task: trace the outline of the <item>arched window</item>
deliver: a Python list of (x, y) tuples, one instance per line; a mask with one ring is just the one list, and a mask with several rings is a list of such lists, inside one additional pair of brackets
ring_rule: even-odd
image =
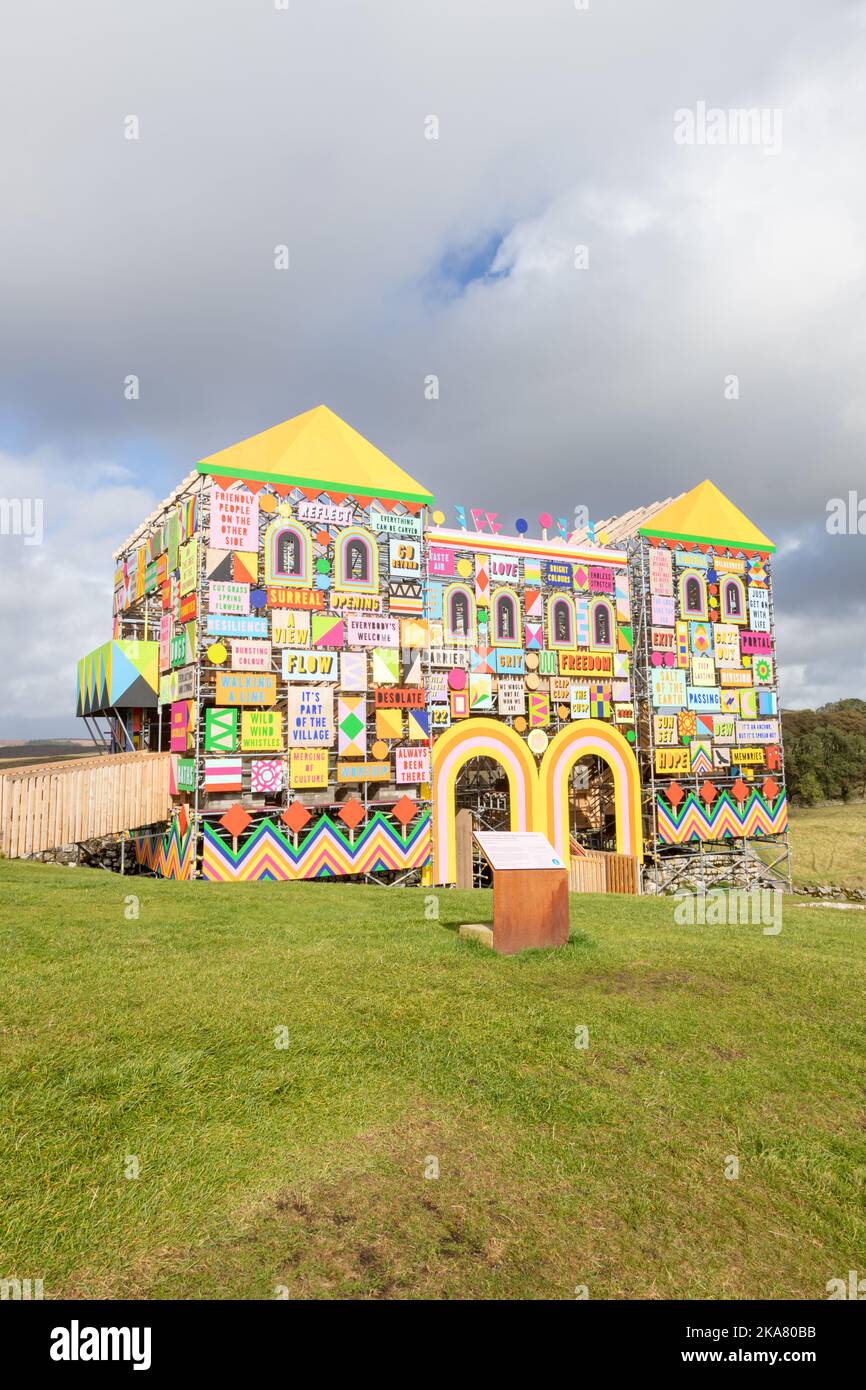
[(308, 588), (312, 583), (312, 543), (309, 533), (303, 524), (283, 518), (277, 518), (266, 529), (264, 542), (265, 552), (265, 582), (271, 584), (289, 582)]
[(566, 595), (557, 595), (548, 602), (548, 644), (550, 648), (571, 648), (575, 646), (575, 612), (573, 599)]
[(731, 622), (742, 624), (746, 622), (746, 600), (744, 586), (742, 580), (734, 576), (726, 576), (721, 583), (721, 611), (724, 619)]
[(613, 607), (609, 600), (601, 598), (597, 598), (590, 603), (590, 645), (595, 648), (612, 650), (614, 646), (616, 629)]
[(334, 586), (337, 590), (351, 590), (369, 592), (378, 592), (379, 583), (378, 568), (378, 551), (375, 538), (372, 533), (360, 527), (350, 527), (340, 533), (337, 538), (335, 547)]
[(468, 585), (457, 583), (447, 585), (444, 602), (444, 619), (446, 639), (474, 643), (476, 639), (476, 619), (474, 595)]
[(679, 580), (680, 612), (683, 617), (708, 619), (706, 577), (695, 571), (687, 570), (682, 573)]
[(522, 635), (520, 635), (520, 609), (516, 594), (510, 588), (499, 588), (492, 593), (492, 645), (522, 645)]

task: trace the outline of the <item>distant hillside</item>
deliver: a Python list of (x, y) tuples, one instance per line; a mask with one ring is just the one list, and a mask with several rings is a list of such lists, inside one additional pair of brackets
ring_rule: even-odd
[(815, 710), (782, 710), (782, 721), (787, 785), (792, 801), (804, 805), (814, 805), (823, 800), (846, 800), (866, 798), (866, 701), (852, 697), (825, 705)]
[(91, 740), (60, 739), (52, 740), (43, 739), (30, 741), (0, 741), (0, 771), (31, 764), (60, 761), (94, 754), (98, 751)]

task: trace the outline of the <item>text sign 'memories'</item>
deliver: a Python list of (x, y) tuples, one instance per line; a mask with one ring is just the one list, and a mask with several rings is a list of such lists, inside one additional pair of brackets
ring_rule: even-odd
[(536, 832), (476, 832), (474, 838), (493, 870), (537, 870), (565, 869), (566, 865), (543, 834)]

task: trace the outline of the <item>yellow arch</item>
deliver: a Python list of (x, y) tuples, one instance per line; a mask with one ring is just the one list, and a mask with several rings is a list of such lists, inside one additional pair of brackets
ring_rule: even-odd
[(560, 731), (550, 742), (544, 754), (539, 772), (540, 789), (539, 807), (544, 817), (548, 837), (566, 863), (569, 856), (569, 777), (574, 764), (585, 756), (599, 755), (613, 771), (615, 803), (617, 850), (643, 857), (639, 768), (633, 749), (617, 728), (600, 720), (588, 719), (575, 722)]
[(434, 822), (434, 881), (438, 883), (454, 882), (456, 878), (456, 835), (454, 801), (457, 777), (468, 761), (479, 756), (492, 758), (504, 768), (508, 779), (510, 824), (512, 830), (533, 830), (543, 824), (535, 760), (524, 740), (508, 725), (498, 720), (481, 717), (473, 717), (454, 724), (436, 739), (432, 754), (432, 791)]

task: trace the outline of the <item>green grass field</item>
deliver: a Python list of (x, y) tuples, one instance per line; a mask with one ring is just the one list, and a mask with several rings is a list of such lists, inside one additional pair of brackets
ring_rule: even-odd
[[(758, 926), (677, 926), (671, 900), (572, 897), (572, 939), (564, 949), (505, 959), (455, 936), (458, 923), (490, 918), (491, 895), (441, 891), (438, 921), (425, 917), (425, 891), (324, 884), (224, 886), (180, 885), (15, 862), (0, 864), (2, 1123), (0, 1146), (0, 1277), (44, 1278), (45, 1295), (242, 1298), (304, 1297), (569, 1298), (584, 1284), (592, 1297), (822, 1298), (827, 1280), (866, 1266), (866, 914), (786, 907), (783, 932), (767, 937)], [(141, 915), (126, 919), (124, 897), (138, 894)], [(589, 1028), (589, 1048), (575, 1048), (575, 1029)], [(124, 1177), (130, 1154), (141, 1164), (138, 1179)], [(724, 1176), (731, 1154), (740, 1161), (738, 1179)]]
[(813, 808), (793, 808), (791, 814), (790, 838), (794, 886), (808, 882), (827, 883), (849, 888), (866, 888), (866, 802), (850, 803), (829, 803)]

